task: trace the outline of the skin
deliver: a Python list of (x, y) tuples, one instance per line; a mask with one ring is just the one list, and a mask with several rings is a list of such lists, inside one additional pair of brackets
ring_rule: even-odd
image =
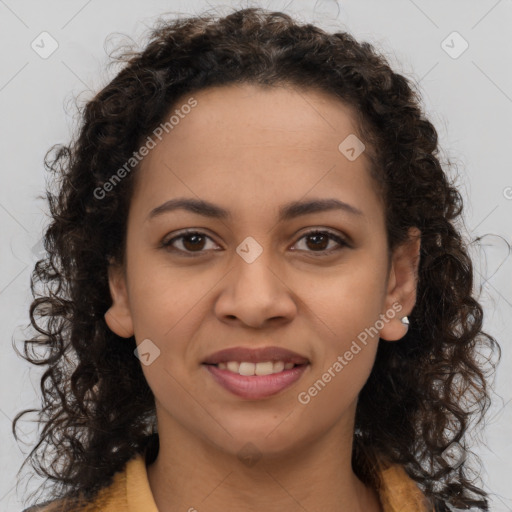
[[(160, 349), (160, 356), (142, 369), (155, 396), (160, 448), (157, 459), (148, 467), (149, 483), (159, 512), (193, 510), (215, 512), (228, 509), (272, 512), (292, 510), (370, 512), (382, 511), (376, 491), (365, 486), (352, 471), (351, 456), (357, 398), (373, 367), (379, 339), (376, 335), (306, 406), (296, 396), (311, 387), (363, 331), (398, 304), (403, 308), (379, 330), (384, 343), (402, 338), (407, 328), (399, 319), (411, 312), (416, 298), (416, 279), (420, 245), (419, 231), (411, 228), (410, 239), (388, 257), (383, 205), (368, 171), (369, 162), (365, 154), (350, 162), (337, 147), (350, 134), (357, 133), (351, 109), (326, 93), (283, 87), (268, 89), (246, 84), (208, 88), (193, 95), (199, 104), (167, 134), (145, 158), (138, 172), (128, 218), (125, 266), (112, 263), (108, 272), (113, 304), (105, 317), (110, 328), (121, 337), (135, 336), (137, 344), (148, 338)], [(201, 363), (209, 354), (233, 346), (262, 347), (271, 345), (285, 347), (307, 357), (311, 365), (295, 385), (264, 400), (243, 400), (219, 386)], [(278, 223), (278, 208), (291, 200), (337, 198), (359, 209), (362, 216), (338, 210), (313, 213)], [(201, 198), (231, 211), (233, 218), (218, 220), (180, 209), (147, 219), (151, 209), (177, 197)], [(254, 238), (264, 250), (256, 260), (248, 264), (235, 250), (248, 235)], [(193, 228), (207, 235), (203, 240), (177, 239), (173, 251), (159, 244), (180, 234), (184, 228)], [(347, 248), (325, 238), (303, 237), (312, 228), (326, 229), (351, 242)], [(236, 454), (249, 441), (261, 457), (252, 467), (242, 462)], [(322, 249), (332, 250), (330, 255), (319, 254)]]

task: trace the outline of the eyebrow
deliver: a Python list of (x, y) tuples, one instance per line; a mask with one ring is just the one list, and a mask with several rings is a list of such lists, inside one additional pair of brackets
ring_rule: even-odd
[[(347, 203), (335, 198), (328, 198), (303, 201), (293, 201), (280, 206), (278, 220), (281, 222), (288, 221), (301, 216), (321, 212), (336, 210), (341, 210), (354, 215), (364, 216), (363, 212), (357, 208)], [(225, 220), (231, 219), (232, 215), (229, 211), (213, 203), (204, 200), (191, 198), (178, 198), (169, 200), (157, 207), (151, 210), (146, 220), (150, 220), (165, 213), (181, 209), (210, 218)]]

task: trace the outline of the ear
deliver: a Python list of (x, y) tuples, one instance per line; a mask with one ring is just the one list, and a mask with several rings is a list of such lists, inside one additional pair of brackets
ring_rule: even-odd
[[(408, 325), (402, 323), (401, 319), (405, 316), (409, 315), (415, 305), (416, 297), (419, 261), (420, 261), (421, 233), (417, 227), (411, 227), (408, 233), (408, 239), (397, 247), (393, 253), (392, 257), (391, 266), (389, 273), (387, 291), (384, 305), (385, 309), (382, 313), (389, 318), (388, 322), (384, 322), (384, 326), (380, 332), (380, 338), (389, 341), (395, 341), (400, 339), (407, 333)], [(392, 319), (388, 313), (391, 311), (396, 312), (398, 304), (402, 307)]]
[(119, 264), (111, 262), (108, 268), (108, 272), (109, 286), (112, 299), (112, 305), (107, 311), (104, 316), (106, 322), (111, 331), (123, 338), (129, 338), (134, 335), (133, 327), (133, 323), (129, 304), (124, 267)]

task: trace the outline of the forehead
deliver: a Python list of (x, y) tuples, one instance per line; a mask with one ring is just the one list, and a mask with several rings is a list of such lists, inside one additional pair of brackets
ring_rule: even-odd
[[(281, 203), (298, 199), (309, 192), (316, 196), (328, 194), (334, 190), (341, 192), (347, 202), (358, 203), (376, 200), (375, 185), (368, 172), (369, 161), (364, 152), (352, 162), (341, 152), (339, 146), (348, 137), (358, 136), (352, 109), (333, 96), (319, 91), (298, 89), (290, 86), (264, 87), (247, 84), (237, 84), (205, 89), (183, 97), (175, 103), (168, 116), (175, 114), (175, 123), (144, 159), (138, 173), (136, 195), (146, 195), (162, 202), (171, 198), (185, 195), (218, 202), (219, 195), (228, 204), (237, 198), (253, 206), (277, 201)], [(183, 108), (192, 97), (197, 102), (193, 109)]]
[[(225, 86), (208, 88), (193, 95), (198, 104), (193, 114), (188, 117), (185, 129), (175, 131), (176, 139), (186, 143), (187, 131), (193, 131), (199, 135), (208, 132), (210, 136), (203, 140), (211, 151), (208, 142), (213, 134), (216, 141), (221, 140), (240, 146), (249, 142), (262, 143), (269, 147), (278, 145), (282, 148), (293, 148), (314, 151), (331, 151), (334, 144), (343, 133), (356, 133), (352, 109), (333, 96), (317, 90), (301, 90), (295, 86), (289, 85), (266, 87), (250, 84), (234, 84)], [(187, 97), (182, 97), (175, 108), (186, 101)], [(215, 133), (210, 132), (215, 125)]]

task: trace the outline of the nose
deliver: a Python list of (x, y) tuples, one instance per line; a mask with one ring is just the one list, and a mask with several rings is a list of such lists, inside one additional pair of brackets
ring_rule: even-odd
[(268, 324), (276, 325), (290, 322), (297, 313), (297, 297), (290, 283), (286, 283), (286, 274), (272, 256), (270, 250), (263, 250), (256, 259), (242, 257), (237, 254), (234, 259), (234, 267), (222, 281), (222, 288), (215, 305), (215, 313), (220, 320), (224, 322), (237, 323), (259, 329), (263, 328)]

